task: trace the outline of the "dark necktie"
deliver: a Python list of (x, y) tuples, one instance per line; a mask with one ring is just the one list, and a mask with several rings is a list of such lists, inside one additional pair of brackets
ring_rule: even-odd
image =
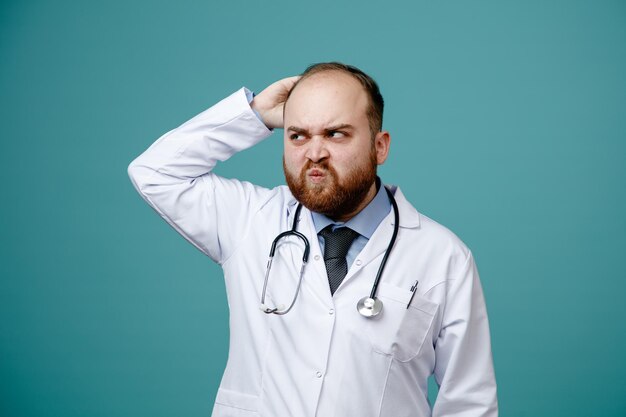
[(320, 234), (324, 239), (324, 259), (329, 281), (330, 289), (332, 295), (346, 276), (348, 270), (346, 256), (351, 245), (354, 239), (360, 235), (353, 230), (347, 227), (338, 228), (332, 231), (332, 224), (323, 229)]

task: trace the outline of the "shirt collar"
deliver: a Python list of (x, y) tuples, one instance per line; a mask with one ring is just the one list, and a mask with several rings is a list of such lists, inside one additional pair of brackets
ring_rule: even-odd
[(370, 203), (355, 216), (346, 222), (336, 222), (322, 214), (315, 212), (311, 212), (312, 217), (316, 232), (316, 234), (329, 225), (341, 226), (345, 226), (355, 231), (364, 237), (370, 239), (376, 229), (383, 219), (387, 216), (391, 209), (391, 204), (384, 187), (378, 177), (376, 181), (378, 189), (377, 193)]

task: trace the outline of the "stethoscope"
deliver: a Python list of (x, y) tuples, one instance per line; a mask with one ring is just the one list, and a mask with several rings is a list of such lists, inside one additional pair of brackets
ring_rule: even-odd
[[(304, 273), (304, 269), (308, 261), (310, 247), (308, 239), (301, 233), (296, 230), (300, 212), (303, 205), (299, 203), (295, 212), (292, 229), (281, 233), (275, 238), (272, 244), (267, 265), (264, 283), (261, 298), (260, 308), (264, 313), (271, 314), (283, 315), (289, 312), (295, 303), (299, 293)], [(271, 267), (277, 244), (284, 237), (295, 236), (304, 242), (304, 250), (297, 288), (291, 304), (286, 308), (282, 305), (272, 308), (265, 304), (266, 293)], [(394, 212), (394, 228), (393, 233), (380, 265), (373, 285), (369, 296), (364, 297), (359, 300), (356, 307), (359, 313), (363, 316), (369, 318), (375, 317), (381, 313), (383, 308), (383, 303), (376, 296), (378, 286), (389, 255), (394, 245), (399, 229), (399, 213), (397, 204), (393, 195), (389, 189), (385, 188)]]

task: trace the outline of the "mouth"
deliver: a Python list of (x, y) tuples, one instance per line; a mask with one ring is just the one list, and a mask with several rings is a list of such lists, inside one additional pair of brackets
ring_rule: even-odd
[(308, 178), (311, 182), (316, 184), (321, 182), (326, 178), (327, 174), (325, 171), (318, 168), (312, 168), (307, 171), (307, 176)]

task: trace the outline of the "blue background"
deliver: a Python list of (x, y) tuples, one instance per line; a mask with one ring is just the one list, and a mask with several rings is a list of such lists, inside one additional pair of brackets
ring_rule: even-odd
[[(451, 228), (470, 246), (478, 262), (489, 309), (502, 416), (626, 416), (626, 305), (623, 301), (626, 288), (626, 4), (622, 1), (346, 1), (129, 1), (32, 1), (3, 1), (0, 10), (0, 194), (0, 416), (208, 416), (228, 353), (227, 307), (220, 269), (176, 234), (138, 197), (126, 175), (126, 165), (158, 137), (245, 84), (257, 92), (276, 79), (299, 73), (312, 62), (338, 60), (357, 65), (377, 79), (387, 103), (384, 125), (392, 134), (391, 156), (381, 172), (384, 182), (397, 184), (420, 211)], [(218, 173), (272, 186), (283, 183), (281, 133), (219, 167)]]

